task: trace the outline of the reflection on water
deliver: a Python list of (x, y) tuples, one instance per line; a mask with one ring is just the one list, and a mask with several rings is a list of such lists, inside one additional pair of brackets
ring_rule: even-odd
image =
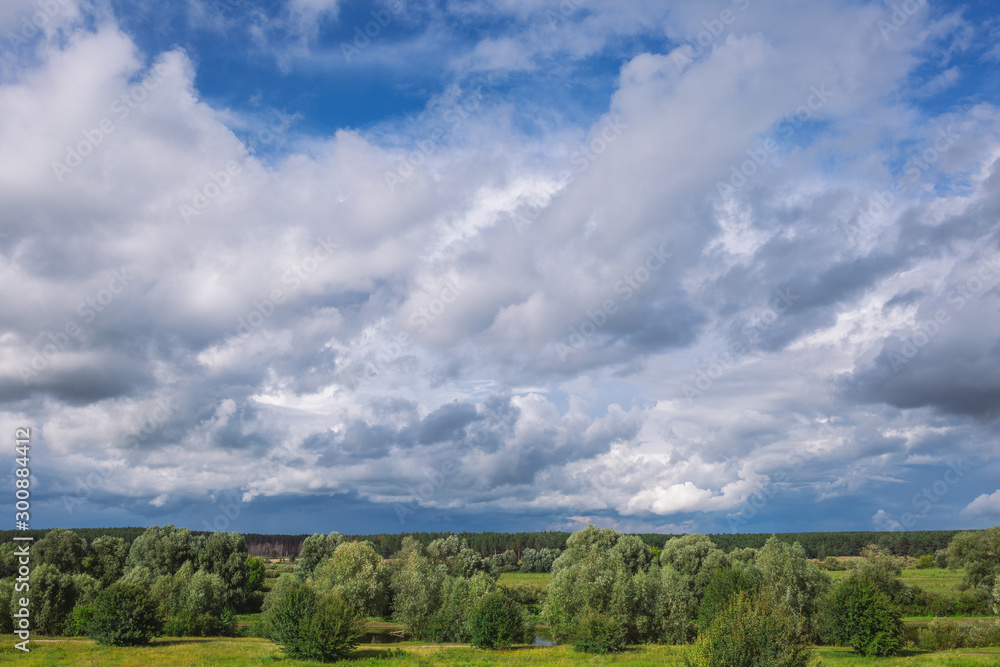
[(556, 643), (548, 629), (537, 629), (535, 632), (535, 636), (532, 644), (536, 646), (552, 646)]

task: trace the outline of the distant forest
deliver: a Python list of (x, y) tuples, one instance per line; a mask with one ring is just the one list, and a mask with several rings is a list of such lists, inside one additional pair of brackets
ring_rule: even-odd
[[(804, 547), (809, 558), (825, 558), (829, 556), (858, 556), (863, 547), (874, 544), (889, 550), (896, 556), (915, 556), (934, 553), (946, 547), (959, 530), (947, 531), (835, 532), (776, 533), (779, 540), (785, 542), (798, 542)], [(483, 557), (512, 549), (521, 558), (525, 549), (553, 548), (563, 550), (570, 532), (508, 532), (462, 532), (456, 534)], [(273, 550), (280, 558), (299, 553), (307, 534), (293, 535), (244, 533), (250, 555), (268, 557)], [(345, 535), (348, 540), (369, 540), (382, 557), (389, 558), (399, 550), (404, 537), (411, 536), (425, 546), (435, 539), (447, 537), (454, 533), (440, 532)], [(718, 547), (727, 553), (736, 548), (761, 548), (772, 533), (709, 534), (708, 536)], [(117, 528), (73, 528), (74, 532), (89, 542), (102, 535), (117, 536), (130, 543), (146, 529), (141, 527)], [(660, 548), (668, 540), (680, 534), (639, 533), (639, 537), (648, 545)], [(10, 541), (14, 534), (41, 539), (49, 530), (8, 531), (0, 531), (0, 541)], [(192, 531), (193, 534), (209, 534), (205, 531)]]

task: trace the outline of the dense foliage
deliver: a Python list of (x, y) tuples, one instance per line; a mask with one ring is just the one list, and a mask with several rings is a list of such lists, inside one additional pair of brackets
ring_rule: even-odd
[(695, 647), (693, 664), (699, 667), (807, 667), (811, 656), (793, 620), (787, 616), (784, 608), (774, 602), (769, 596), (753, 594), (747, 591), (740, 591), (731, 600), (714, 618), (706, 632), (701, 634)]
[(892, 601), (890, 597), (874, 579), (859, 573), (852, 573), (835, 587), (828, 601), (833, 635), (841, 644), (850, 646), (857, 652), (867, 656), (885, 656), (897, 654), (903, 645), (903, 626), (899, 609)]
[(280, 645), (288, 657), (331, 661), (345, 658), (354, 650), (362, 633), (361, 626), (363, 619), (354, 608), (335, 594), (322, 594), (310, 586), (293, 582), (280, 593), (263, 616), (264, 635)]
[(490, 649), (507, 648), (515, 644), (527, 642), (530, 637), (530, 630), (526, 622), (522, 607), (507, 594), (499, 589), (485, 595), (475, 607), (469, 620), (472, 646)]
[(160, 616), (155, 602), (145, 589), (138, 586), (116, 583), (102, 592), (96, 599), (88, 626), (88, 634), (100, 644), (124, 646), (147, 644), (151, 638), (159, 634), (161, 630)]

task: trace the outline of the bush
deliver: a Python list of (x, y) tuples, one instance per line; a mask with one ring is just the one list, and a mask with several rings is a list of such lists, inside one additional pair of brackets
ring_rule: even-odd
[(129, 646), (146, 644), (161, 631), (161, 622), (155, 600), (151, 597), (146, 589), (136, 585), (117, 583), (99, 594), (93, 606), (93, 610), (88, 629), (88, 636), (96, 640), (98, 644), (121, 646)]
[(698, 621), (701, 628), (707, 628), (720, 610), (726, 607), (733, 596), (738, 593), (744, 591), (751, 592), (756, 590), (759, 584), (757, 574), (752, 570), (726, 566), (718, 569), (714, 572), (699, 606)]
[(930, 555), (922, 555), (917, 559), (916, 568), (921, 569), (928, 569), (934, 567), (934, 556)]
[(478, 648), (506, 648), (514, 644), (523, 643), (528, 641), (530, 631), (525, 620), (522, 608), (516, 601), (501, 591), (494, 591), (485, 595), (473, 611), (470, 621), (472, 645)]
[(577, 624), (576, 632), (572, 643), (575, 651), (596, 654), (603, 654), (619, 652), (625, 649), (626, 643), (626, 634), (625, 627), (615, 618), (591, 610), (583, 614)]
[(934, 651), (947, 650), (966, 647), (967, 631), (964, 626), (956, 622), (944, 619), (934, 619), (927, 627), (921, 628), (918, 638), (918, 644), (921, 648)]
[(93, 610), (92, 606), (78, 603), (74, 606), (65, 623), (64, 634), (68, 636), (86, 636), (88, 633), (90, 622), (93, 615)]
[(362, 627), (363, 620), (352, 606), (336, 595), (328, 595), (321, 598), (313, 614), (302, 621), (299, 630), (299, 640), (297, 654), (305, 658), (328, 662), (344, 659), (353, 652), (363, 634)]
[(885, 656), (897, 654), (904, 642), (900, 610), (876, 584), (866, 578), (852, 575), (840, 582), (829, 598), (829, 612), (833, 637), (843, 645), (851, 646), (855, 651), (866, 656)]
[(1000, 623), (976, 623), (969, 626), (966, 642), (966, 646), (970, 648), (989, 647), (1000, 647)]
[(803, 644), (794, 622), (783, 607), (776, 604), (767, 597), (743, 591), (736, 594), (728, 605), (717, 614), (707, 630), (699, 636), (694, 651), (694, 661), (687, 663), (703, 667), (806, 667), (811, 656), (807, 647)]
[(294, 582), (282, 592), (265, 613), (257, 630), (265, 636), (281, 646), (288, 657), (327, 661), (341, 659), (353, 651), (362, 634), (361, 627), (363, 620), (351, 606), (335, 594), (320, 595), (312, 588)]

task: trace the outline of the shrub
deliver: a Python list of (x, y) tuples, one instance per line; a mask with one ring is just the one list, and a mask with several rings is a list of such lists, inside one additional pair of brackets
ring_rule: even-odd
[(701, 628), (707, 628), (720, 610), (726, 607), (732, 597), (736, 594), (743, 591), (756, 591), (759, 583), (756, 571), (744, 568), (733, 568), (726, 566), (718, 569), (714, 572), (699, 606), (698, 619)]
[(316, 591), (306, 586), (293, 581), (272, 599), (270, 605), (261, 618), (264, 636), (283, 646), (288, 654), (292, 656), (296, 649), (300, 624), (305, 619), (311, 616), (318, 604)]
[(65, 623), (64, 634), (68, 636), (86, 636), (88, 633), (90, 622), (93, 615), (93, 606), (79, 603), (74, 606)]
[(920, 556), (917, 560), (916, 567), (919, 569), (928, 569), (934, 567), (934, 556), (926, 554)]
[(1000, 647), (1000, 623), (976, 623), (969, 626), (966, 641), (966, 647), (970, 648), (989, 647)]
[(343, 658), (353, 651), (362, 634), (361, 627), (362, 619), (354, 609), (337, 595), (319, 595), (312, 588), (295, 583), (284, 590), (265, 613), (260, 627), (261, 633), (281, 646), (288, 657), (329, 661)]
[(529, 636), (529, 629), (524, 617), (523, 611), (517, 602), (501, 591), (495, 591), (485, 595), (472, 613), (470, 621), (472, 645), (478, 648), (505, 648), (518, 643), (525, 643)]
[(121, 646), (144, 645), (161, 631), (161, 622), (155, 600), (151, 597), (146, 589), (136, 585), (117, 583), (102, 592), (95, 601), (88, 629), (88, 636), (96, 640), (98, 644)]
[(903, 643), (903, 627), (899, 608), (893, 604), (886, 593), (879, 589), (876, 583), (864, 577), (852, 574), (838, 584), (829, 598), (829, 611), (833, 637), (843, 645), (849, 645), (857, 652), (867, 656), (885, 656), (897, 654)]
[(327, 662), (339, 660), (348, 657), (354, 650), (363, 634), (362, 627), (363, 620), (352, 606), (337, 595), (328, 595), (321, 598), (314, 612), (300, 623), (298, 648), (297, 652), (301, 657)]
[(579, 619), (573, 641), (574, 650), (594, 654), (605, 654), (623, 651), (626, 645), (626, 634), (625, 627), (615, 618), (591, 610), (584, 613)]
[(918, 636), (918, 645), (923, 649), (935, 651), (963, 648), (967, 645), (967, 629), (959, 623), (945, 619), (937, 619), (933, 620), (928, 626), (922, 628)]
[(768, 597), (743, 591), (736, 594), (728, 605), (717, 614), (706, 631), (699, 636), (694, 651), (694, 660), (688, 663), (702, 667), (806, 667), (811, 656), (807, 647), (803, 644), (794, 622), (783, 607), (775, 603)]

